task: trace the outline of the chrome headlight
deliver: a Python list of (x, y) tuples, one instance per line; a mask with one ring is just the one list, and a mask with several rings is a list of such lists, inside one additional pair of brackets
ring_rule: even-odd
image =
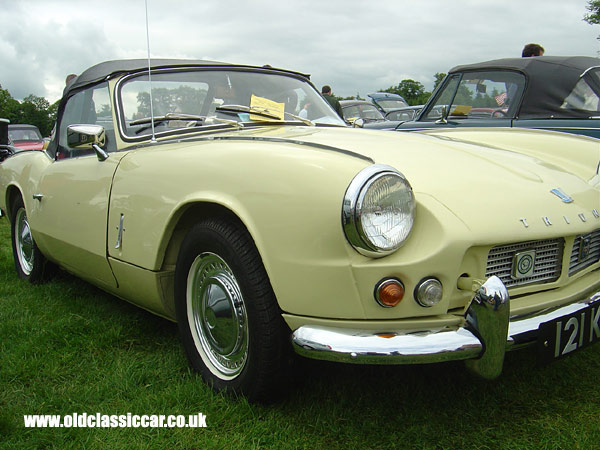
[(352, 246), (361, 254), (371, 257), (380, 257), (391, 254), (401, 246), (410, 234), (414, 222), (416, 205), (411, 186), (402, 174), (392, 167), (384, 165), (373, 165), (362, 170), (351, 182), (345, 194), (342, 213), (342, 221), (346, 237)]

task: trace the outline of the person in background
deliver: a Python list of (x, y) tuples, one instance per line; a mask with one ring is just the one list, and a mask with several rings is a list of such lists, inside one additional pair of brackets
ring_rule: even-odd
[(543, 47), (541, 45), (533, 43), (532, 43), (525, 45), (525, 46), (522, 51), (522, 57), (528, 57), (543, 56), (545, 51)]
[(66, 76), (65, 83), (65, 87), (63, 91), (63, 96), (65, 95), (70, 85), (74, 82), (77, 77), (77, 75), (75, 74), (70, 74)]
[(332, 91), (330, 86), (326, 85), (324, 85), (321, 92), (323, 96), (329, 103), (342, 119), (343, 119), (343, 114), (341, 105), (339, 101), (332, 95)]

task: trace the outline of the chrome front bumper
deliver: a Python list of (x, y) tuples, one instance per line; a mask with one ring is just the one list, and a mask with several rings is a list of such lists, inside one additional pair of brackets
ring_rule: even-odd
[(292, 335), (293, 347), (298, 354), (311, 358), (333, 361), (372, 364), (412, 364), (433, 363), (465, 359), (468, 367), (483, 378), (493, 379), (501, 374), (505, 352), (514, 348), (536, 343), (540, 324), (569, 315), (585, 308), (592, 302), (600, 299), (600, 289), (569, 305), (542, 311), (522, 317), (510, 317), (509, 296), (504, 284), (495, 276), (488, 279), (475, 294), (465, 314), (465, 322), (463, 326), (451, 328), (374, 333), (370, 331), (323, 327), (309, 325), (298, 328)]

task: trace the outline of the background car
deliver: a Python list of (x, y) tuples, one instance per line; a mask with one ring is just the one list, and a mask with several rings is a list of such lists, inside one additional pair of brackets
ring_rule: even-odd
[(365, 123), (385, 121), (383, 114), (371, 103), (363, 100), (343, 100), (339, 102), (342, 108), (344, 120), (352, 124), (356, 119), (361, 118)]
[(409, 106), (390, 111), (385, 114), (385, 119), (391, 121), (401, 122), (410, 121), (414, 119), (422, 109), (423, 109), (424, 105), (412, 105), (414, 106)]
[(502, 59), (454, 67), (436, 90), (421, 112), (415, 120), (399, 124), (397, 130), (411, 130), (456, 127), (515, 127), (545, 129), (600, 137), (600, 59), (591, 57), (572, 57), (545, 56), (539, 57)]
[(42, 150), (44, 147), (44, 142), (41, 134), (38, 128), (34, 125), (20, 124), (8, 124), (8, 134), (14, 146), (21, 150)]
[(0, 163), (9, 156), (14, 154), (15, 150), (9, 138), (8, 133), (8, 126), (10, 122), (8, 119), (0, 118)]
[(409, 106), (405, 99), (401, 95), (392, 93), (384, 92), (373, 93), (367, 94), (367, 100), (376, 106), (384, 115), (389, 112), (396, 109), (403, 108)]
[(204, 61), (144, 60), (107, 61), (87, 69), (67, 88), (58, 108), (56, 131), (45, 151), (23, 151), (7, 157), (0, 165), (0, 210), (10, 219), (12, 252), (17, 276), (31, 283), (44, 283), (57, 266), (121, 298), (177, 323), (188, 362), (215, 389), (261, 401), (277, 395), (288, 380), (292, 351), (309, 358), (359, 364), (417, 364), (464, 360), (471, 371), (489, 380), (500, 376), (506, 351), (534, 345), (542, 359), (554, 360), (600, 340), (600, 182), (598, 140), (586, 137), (532, 130), (435, 130), (419, 133), (396, 133), (349, 128), (312, 85), (307, 75), (281, 69)]

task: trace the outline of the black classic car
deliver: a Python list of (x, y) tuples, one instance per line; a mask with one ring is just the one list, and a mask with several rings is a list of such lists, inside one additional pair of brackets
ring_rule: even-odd
[(352, 124), (357, 119), (363, 119), (364, 123), (379, 122), (385, 121), (383, 114), (370, 102), (362, 100), (341, 100), (340, 104), (342, 108), (343, 116), (344, 120)]
[(367, 94), (367, 100), (378, 108), (383, 115), (395, 110), (402, 108), (409, 107), (408, 103), (401, 95), (393, 93), (383, 92), (378, 92)]
[(15, 149), (12, 144), (9, 137), (8, 131), (8, 127), (10, 122), (8, 119), (0, 118), (0, 163), (9, 156), (15, 153)]
[(396, 126), (395, 130), (409, 130), (456, 127), (517, 127), (543, 129), (568, 132), (600, 138), (600, 58), (577, 56), (570, 57), (545, 56), (541, 57), (502, 59), (453, 67), (414, 121), (402, 122)]

